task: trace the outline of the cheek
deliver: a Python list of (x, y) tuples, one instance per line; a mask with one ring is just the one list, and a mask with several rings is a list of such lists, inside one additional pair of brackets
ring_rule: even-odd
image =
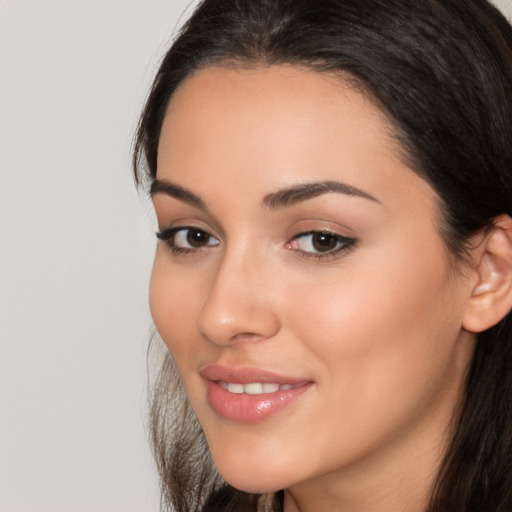
[(190, 340), (194, 339), (194, 333), (195, 319), (197, 315), (198, 299), (198, 288), (188, 281), (183, 272), (175, 269), (167, 262), (165, 256), (157, 252), (151, 274), (149, 294), (149, 299), (151, 314), (156, 328), (162, 339), (174, 357), (179, 361), (179, 356), (190, 344)]
[[(448, 279), (443, 250), (412, 261), (405, 253), (388, 261), (383, 272), (378, 271), (378, 261), (369, 266), (361, 258), (352, 266), (348, 259), (339, 279), (312, 279), (304, 288), (309, 292), (300, 294), (288, 292), (288, 306), (282, 310), (287, 317), (287, 326), (293, 330), (293, 338), (300, 341), (305, 361), (310, 360), (318, 381), (318, 397), (315, 407), (315, 418), (310, 432), (299, 434), (312, 440), (308, 457), (320, 467), (327, 459), (334, 467), (340, 460), (349, 461), (404, 433), (420, 423), (432, 425), (445, 413), (450, 415), (459, 389), (461, 373), (457, 366), (456, 343), (460, 330), (457, 318), (457, 309)], [(323, 439), (344, 439), (336, 450)], [(309, 427), (305, 420), (301, 425), (301, 431)]]
[(441, 246), (434, 251), (418, 250), (398, 254), (394, 251), (374, 253), (366, 261), (364, 253), (351, 255), (337, 278), (328, 281), (312, 280), (308, 285), (308, 293), (295, 295), (295, 309), (288, 314), (293, 315), (294, 335), (305, 343), (328, 370), (322, 373), (324, 379), (352, 390), (387, 389), (391, 394), (409, 381), (421, 382), (414, 376), (444, 371), (443, 365), (447, 364), (460, 328), (456, 301), (448, 299), (452, 298), (444, 252)]

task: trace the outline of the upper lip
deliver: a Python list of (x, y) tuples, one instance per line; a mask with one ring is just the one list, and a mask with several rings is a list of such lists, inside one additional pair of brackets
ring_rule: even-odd
[(265, 370), (259, 368), (244, 366), (233, 367), (220, 365), (209, 365), (202, 368), (200, 373), (203, 378), (212, 381), (223, 381), (229, 383), (239, 383), (243, 384), (256, 383), (275, 383), (280, 385), (289, 384), (298, 384), (312, 381), (306, 378), (295, 378), (281, 375)]

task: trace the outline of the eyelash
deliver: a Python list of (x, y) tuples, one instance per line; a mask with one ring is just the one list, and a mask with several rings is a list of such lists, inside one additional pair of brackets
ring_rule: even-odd
[[(302, 233), (295, 236), (285, 247), (296, 252), (302, 257), (307, 258), (313, 258), (319, 260), (332, 260), (344, 253), (349, 251), (354, 248), (357, 243), (357, 240), (353, 238), (343, 236), (327, 230), (314, 230)], [(293, 247), (299, 239), (307, 237), (321, 236), (330, 238), (336, 245), (335, 247), (324, 252), (316, 252), (303, 250)], [(309, 243), (312, 245), (313, 241)]]
[[(356, 239), (340, 235), (327, 230), (314, 230), (306, 232), (300, 233), (293, 237), (292, 240), (285, 245), (286, 249), (296, 252), (303, 258), (313, 258), (317, 260), (323, 260), (334, 259), (338, 256), (353, 249), (357, 243)], [(191, 226), (183, 226), (161, 230), (156, 233), (157, 238), (165, 242), (169, 247), (172, 253), (176, 255), (184, 255), (197, 253), (204, 250), (208, 247), (216, 247), (220, 242), (213, 235), (202, 229)], [(324, 252), (320, 252), (308, 251), (297, 248), (297, 242), (301, 239), (314, 236), (321, 237), (327, 237), (327, 241), (334, 242), (335, 247)], [(181, 231), (188, 237), (194, 232), (197, 234), (208, 237), (206, 245), (201, 245), (197, 247), (181, 247), (176, 244), (176, 237)], [(209, 243), (212, 239), (216, 243)], [(309, 245), (313, 245), (313, 240)]]
[[(203, 250), (207, 247), (215, 246), (219, 244), (218, 240), (205, 230), (196, 227), (188, 226), (181, 226), (162, 230), (156, 233), (157, 238), (167, 243), (170, 248), (172, 253), (176, 255), (184, 255), (198, 252)], [(195, 247), (181, 247), (177, 246), (175, 241), (176, 235), (181, 232), (187, 233), (187, 237), (193, 232), (207, 236), (209, 242), (211, 239), (216, 240), (217, 243), (211, 244), (208, 243), (203, 246)]]

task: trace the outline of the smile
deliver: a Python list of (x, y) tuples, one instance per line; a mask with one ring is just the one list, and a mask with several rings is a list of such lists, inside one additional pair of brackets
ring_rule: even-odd
[(205, 382), (208, 401), (215, 413), (224, 419), (240, 423), (252, 424), (261, 422), (293, 404), (314, 385), (314, 381), (279, 375), (259, 368), (241, 367), (229, 367), (218, 365), (204, 367), (200, 372)]

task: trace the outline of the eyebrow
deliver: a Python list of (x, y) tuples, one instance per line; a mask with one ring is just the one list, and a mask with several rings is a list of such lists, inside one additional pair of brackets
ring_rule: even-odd
[(185, 188), (165, 180), (159, 180), (155, 179), (152, 184), (150, 190), (150, 196), (152, 197), (157, 194), (164, 194), (184, 202), (192, 206), (197, 207), (202, 209), (206, 209), (204, 202), (200, 197)]
[[(263, 204), (272, 210), (288, 207), (307, 200), (332, 192), (346, 195), (359, 197), (373, 201), (380, 204), (376, 198), (364, 191), (356, 187), (341, 182), (330, 180), (302, 184), (281, 190), (266, 195), (263, 200)], [(189, 190), (166, 180), (161, 180), (155, 179), (152, 184), (150, 190), (150, 196), (152, 197), (157, 194), (164, 194), (184, 202), (192, 206), (207, 210), (204, 201), (198, 196)]]
[(296, 204), (319, 196), (325, 194), (334, 192), (350, 196), (355, 196), (370, 200), (380, 204), (376, 198), (364, 191), (358, 188), (348, 184), (336, 181), (327, 180), (316, 182), (303, 184), (280, 190), (276, 192), (266, 195), (263, 200), (263, 204), (273, 210), (276, 209), (288, 207)]

